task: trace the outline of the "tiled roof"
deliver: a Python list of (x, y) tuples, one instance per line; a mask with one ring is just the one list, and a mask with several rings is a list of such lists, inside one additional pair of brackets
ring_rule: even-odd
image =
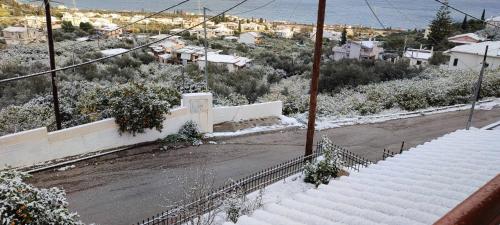
[(317, 189), (311, 189), (291, 196), (276, 203), (266, 205), (249, 216), (244, 216), (240, 218), (237, 224), (242, 225), (280, 225), (292, 225), (315, 224), (321, 225), (334, 224), (351, 224), (355, 225), (372, 224), (392, 224), (397, 225), (432, 224), (500, 172), (500, 130), (476, 130), (461, 130), (446, 135), (438, 139), (421, 145), (394, 157), (370, 166), (350, 175), (331, 182), (327, 185), (322, 185)]

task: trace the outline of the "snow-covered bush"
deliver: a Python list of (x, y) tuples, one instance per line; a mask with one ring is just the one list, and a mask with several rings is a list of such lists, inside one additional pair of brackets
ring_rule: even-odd
[(0, 110), (0, 135), (23, 131), (39, 127), (53, 127), (55, 124), (55, 120), (53, 112), (53, 108), (52, 103), (45, 98), (40, 97), (32, 100), (25, 104), (21, 106), (9, 106)]
[(315, 184), (317, 188), (321, 184), (328, 184), (331, 178), (336, 178), (341, 170), (342, 168), (342, 163), (340, 153), (339, 151), (327, 137), (323, 137), (321, 143), (323, 151), (323, 157), (313, 162), (308, 162), (304, 167), (304, 171), (305, 175), (304, 180), (305, 182)]
[(303, 78), (299, 76), (296, 76), (285, 79), (283, 79), (277, 84), (272, 85), (269, 93), (261, 97), (260, 100), (262, 102), (275, 101), (283, 101), (283, 113), (287, 115), (305, 112), (308, 108), (309, 98), (308, 94), (309, 92), (309, 84), (308, 80)]
[(109, 100), (110, 114), (114, 117), (116, 122), (119, 126), (120, 133), (124, 132), (128, 132), (134, 135), (137, 133), (143, 133), (146, 128), (152, 129), (154, 128), (160, 131), (163, 127), (163, 122), (165, 118), (165, 114), (169, 113), (171, 107), (179, 104), (180, 96), (178, 92), (172, 89), (163, 86), (155, 85), (147, 85), (135, 83), (131, 83), (118, 86), (112, 89), (109, 93)]
[(4, 225), (47, 224), (82, 225), (84, 224), (78, 220), (78, 214), (69, 212), (64, 190), (56, 188), (44, 189), (39, 189), (22, 181), (30, 176), (26, 173), (8, 170), (0, 173), (0, 224)]
[(201, 141), (203, 135), (199, 130), (198, 126), (195, 122), (191, 121), (187, 121), (179, 130), (178, 133), (169, 135), (162, 140), (163, 143), (169, 145), (175, 145), (187, 143), (194, 145), (198, 145)]
[(226, 220), (231, 222), (236, 223), (241, 216), (250, 214), (258, 208), (263, 205), (263, 199), (264, 189), (260, 189), (255, 199), (248, 198), (242, 189), (237, 186), (235, 189), (225, 194), (223, 198), (222, 205), (224, 211), (226, 215)]
[[(386, 110), (396, 111), (401, 110), (413, 111), (429, 107), (436, 107), (468, 103), (471, 97), (473, 88), (478, 76), (477, 72), (463, 71), (451, 71), (429, 68), (424, 71), (418, 76), (411, 79), (389, 81), (359, 86), (355, 88), (344, 88), (334, 93), (318, 93), (318, 117), (353, 117), (379, 113)], [(271, 92), (260, 98), (260, 101), (283, 101), (283, 114), (297, 114), (306, 113), (309, 97), (309, 90), (310, 80), (299, 76), (282, 79), (279, 83), (271, 85)], [(481, 92), (481, 97), (500, 97), (500, 70), (487, 70), (484, 75)]]

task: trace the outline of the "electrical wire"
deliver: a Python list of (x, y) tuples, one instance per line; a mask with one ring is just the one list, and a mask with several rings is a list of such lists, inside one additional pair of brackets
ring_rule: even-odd
[(483, 22), (490, 25), (495, 27), (500, 28), (500, 26), (497, 25), (478, 18), (466, 12), (448, 4), (447, 2), (443, 2), (439, 0), (433, 0), (441, 4), (454, 10), (467, 16)]
[[(103, 32), (105, 33), (109, 33), (125, 28), (135, 24), (146, 19), (148, 19), (158, 15), (176, 7), (177, 7), (190, 1), (191, 0), (185, 0), (183, 1), (178, 3), (167, 8), (166, 8), (140, 19), (129, 23), (118, 27), (112, 30), (106, 31)], [(73, 46), (82, 42), (85, 42), (85, 40), (83, 41), (79, 41), (75, 43), (71, 43)], [(66, 46), (60, 46), (62, 47), (58, 47), (58, 49), (68, 47)], [(97, 34), (99, 38), (101, 35), (101, 34)]]
[(368, 1), (369, 0), (365, 0), (365, 2), (372, 13), (376, 19), (383, 29), (386, 29), (384, 25), (380, 19), (377, 15), (376, 13)]
[(98, 62), (128, 53), (136, 50), (141, 49), (160, 42), (172, 37), (193, 29), (196, 27), (203, 25), (206, 21), (210, 21), (215, 18), (220, 16), (230, 11), (248, 1), (249, 0), (242, 0), (242, 1), (218, 14), (207, 19), (195, 25), (178, 32), (169, 35), (164, 38), (145, 44), (129, 49), (121, 53), (116, 54), (103, 57), (85, 62), (80, 63), (69, 66), (64, 67), (31, 74), (23, 76), (16, 77), (0, 80), (0, 84), (13, 81), (39, 76), (47, 74), (54, 72), (62, 71)]

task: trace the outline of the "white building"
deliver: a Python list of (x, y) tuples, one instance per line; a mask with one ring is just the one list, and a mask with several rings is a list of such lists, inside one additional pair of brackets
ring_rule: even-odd
[(294, 33), (290, 28), (283, 28), (285, 29), (276, 30), (275, 33), (278, 37), (282, 38), (286, 38), (289, 39), (293, 37)]
[(344, 45), (340, 47), (338, 46), (333, 48), (333, 58), (336, 62), (342, 59), (369, 59), (373, 60), (378, 59), (380, 54), (384, 52), (383, 48), (379, 46), (380, 42), (371, 40), (369, 41), (350, 41)]
[[(25, 25), (30, 28), (42, 29), (46, 29), (46, 20), (45, 16), (25, 16)], [(55, 17), (52, 16), (51, 18), (52, 24), (53, 29), (57, 29), (61, 27), (60, 24), (60, 20)]]
[[(209, 64), (214, 65), (222, 66), (226, 66), (229, 72), (233, 72), (246, 66), (252, 61), (251, 59), (244, 57), (235, 56), (231, 55), (225, 55), (211, 52), (207, 55), (207, 59), (209, 63)], [(205, 57), (204, 56), (198, 58), (198, 64), (199, 68), (203, 70), (205, 66)]]
[(448, 39), (449, 42), (457, 44), (469, 44), (481, 42), (486, 40), (485, 38), (473, 33), (464, 33), (466, 34), (461, 34), (450, 37)]
[(123, 29), (118, 26), (119, 25), (113, 24), (106, 24), (101, 27), (97, 28), (98, 31), (106, 36), (106, 37), (111, 38), (115, 38), (120, 37), (123, 33)]
[(216, 36), (221, 37), (234, 35), (234, 30), (228, 28), (222, 25), (219, 25), (221, 26), (217, 26), (214, 30), (213, 28), (212, 30)]
[(450, 56), (450, 60), (448, 66), (449, 69), (455, 69), (468, 70), (479, 71), (482, 66), (482, 62), (486, 46), (489, 46), (487, 58), (488, 68), (491, 69), (500, 68), (500, 41), (489, 41), (477, 43), (457, 46), (444, 52)]
[(82, 13), (78, 13), (78, 12), (73, 14), (68, 12), (65, 12), (63, 15), (61, 20), (63, 21), (67, 21), (71, 22), (73, 26), (79, 26), (80, 23), (89, 23), (91, 22), (89, 18), (87, 17)]
[(407, 59), (410, 61), (410, 65), (413, 66), (428, 65), (429, 63), (429, 59), (432, 57), (433, 53), (433, 49), (429, 50), (420, 48), (421, 49), (413, 49), (409, 48), (403, 53), (403, 58)]
[(242, 32), (246, 32), (251, 31), (260, 32), (265, 31), (265, 26), (252, 22), (248, 23), (241, 24), (241, 26)]
[(127, 49), (120, 48), (116, 48), (114, 49), (108, 49), (99, 51), (104, 55), (102, 56), (110, 56), (124, 53), (128, 51)]
[(240, 34), (238, 42), (241, 43), (249, 45), (256, 45), (260, 44), (262, 36), (260, 33), (254, 32), (248, 32)]
[[(328, 30), (324, 29), (323, 32), (323, 38), (327, 39), (331, 41), (340, 41), (342, 33), (332, 30)], [(316, 28), (314, 28), (312, 32), (310, 34), (310, 39), (314, 41), (315, 41), (316, 37)]]
[(25, 44), (37, 42), (41, 40), (43, 40), (43, 34), (36, 29), (23, 27), (14, 27), (10, 26), (2, 30), (4, 39), (7, 45), (12, 45)]
[(486, 20), (487, 24), (486, 25), (487, 28), (491, 28), (500, 27), (500, 16), (496, 16), (498, 17), (493, 17), (489, 19)]

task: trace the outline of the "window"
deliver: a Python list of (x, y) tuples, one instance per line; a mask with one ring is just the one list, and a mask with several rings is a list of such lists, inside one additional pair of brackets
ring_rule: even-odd
[(457, 66), (458, 64), (458, 58), (455, 58), (453, 62), (453, 66)]
[(421, 65), (422, 63), (422, 61), (418, 60), (417, 59), (416, 65)]

